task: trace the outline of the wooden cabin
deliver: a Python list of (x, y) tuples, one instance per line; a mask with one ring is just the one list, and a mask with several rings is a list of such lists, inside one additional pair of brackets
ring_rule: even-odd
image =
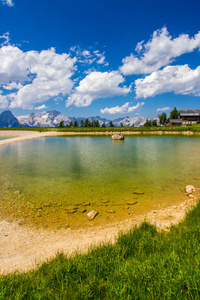
[(180, 117), (183, 121), (184, 122), (193, 122), (200, 121), (200, 109), (195, 109), (197, 110), (182, 110), (178, 111), (180, 112)]

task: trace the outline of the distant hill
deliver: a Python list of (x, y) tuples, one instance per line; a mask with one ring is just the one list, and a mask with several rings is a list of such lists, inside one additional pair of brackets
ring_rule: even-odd
[[(72, 121), (74, 123), (76, 120), (80, 124), (81, 120), (85, 121), (86, 117), (68, 117), (55, 110), (38, 113), (31, 113), (27, 115), (15, 117), (9, 110), (3, 112), (0, 116), (0, 127), (19, 127), (20, 125), (24, 127), (56, 127), (59, 125), (60, 121), (64, 121), (65, 126)], [(122, 122), (124, 126), (128, 126), (132, 127), (134, 126), (138, 127), (143, 126), (147, 119), (141, 116), (133, 118), (128, 116), (116, 119), (112, 121), (115, 127), (120, 127)], [(104, 118), (99, 117), (101, 116), (93, 116), (88, 118), (89, 121), (99, 120), (100, 126), (104, 123), (108, 127), (111, 120)]]
[(11, 111), (7, 110), (3, 112), (0, 115), (0, 127), (6, 128), (15, 127), (19, 127), (20, 125), (20, 124), (17, 118), (13, 115)]

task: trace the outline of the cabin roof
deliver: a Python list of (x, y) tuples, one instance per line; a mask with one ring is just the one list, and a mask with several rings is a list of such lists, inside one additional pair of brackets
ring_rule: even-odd
[(181, 116), (200, 116), (200, 109), (195, 109), (197, 110), (181, 110), (179, 111)]

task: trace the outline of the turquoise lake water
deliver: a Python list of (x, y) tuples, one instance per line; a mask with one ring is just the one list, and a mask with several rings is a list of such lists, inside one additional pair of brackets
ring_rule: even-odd
[(185, 186), (189, 184), (200, 187), (200, 137), (174, 136), (133, 136), (125, 138), (124, 142), (112, 141), (111, 137), (51, 137), (24, 141), (6, 145), (0, 147), (0, 200), (2, 216), (13, 219), (20, 219), (23, 224), (53, 228), (65, 227), (66, 223), (75, 228), (87, 226), (92, 222), (87, 220), (86, 213), (94, 209), (100, 214), (92, 221), (95, 225), (118, 221), (128, 218), (132, 218), (137, 215), (163, 206), (175, 204), (186, 199), (184, 192)]

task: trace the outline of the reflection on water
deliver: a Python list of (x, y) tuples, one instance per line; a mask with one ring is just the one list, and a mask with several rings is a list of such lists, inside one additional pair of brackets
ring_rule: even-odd
[[(124, 142), (113, 142), (110, 137), (51, 137), (19, 142), (0, 147), (0, 182), (1, 210), (3, 215), (12, 218), (21, 218), (22, 223), (50, 227), (62, 227), (68, 224), (73, 227), (86, 226), (92, 222), (87, 220), (86, 213), (95, 208), (99, 214), (91, 224), (99, 224), (121, 220), (163, 205), (169, 205), (185, 199), (183, 189), (187, 184), (200, 185), (200, 172), (199, 168), (200, 160), (199, 151), (200, 139), (196, 137), (170, 136), (136, 136), (126, 137)], [(134, 205), (129, 203), (138, 202)], [(107, 212), (114, 211), (114, 213)]]

